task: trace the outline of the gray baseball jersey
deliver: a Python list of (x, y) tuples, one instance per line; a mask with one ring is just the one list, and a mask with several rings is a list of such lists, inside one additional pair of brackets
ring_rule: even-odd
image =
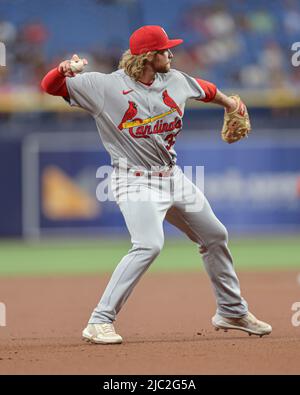
[(154, 81), (150, 86), (133, 80), (122, 69), (109, 74), (105, 74), (97, 72), (89, 72), (66, 79), (71, 105), (80, 107), (90, 112), (94, 118), (104, 146), (109, 153), (113, 165), (117, 165), (120, 158), (126, 158), (129, 167), (136, 167), (148, 169), (152, 167), (162, 168), (176, 163), (176, 153), (174, 147), (176, 137), (182, 129), (182, 119), (186, 101), (191, 98), (200, 99), (205, 98), (205, 92), (195, 79), (182, 72), (173, 69), (165, 74), (157, 73)]

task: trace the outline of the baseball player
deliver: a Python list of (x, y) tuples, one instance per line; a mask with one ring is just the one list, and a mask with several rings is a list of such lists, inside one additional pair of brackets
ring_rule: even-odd
[(73, 106), (78, 106), (88, 111), (94, 118), (104, 146), (110, 155), (113, 167), (112, 184), (113, 191), (131, 236), (132, 247), (117, 266), (98, 304), (92, 313), (87, 325), (82, 334), (84, 339), (99, 344), (113, 344), (122, 342), (122, 337), (116, 333), (113, 323), (117, 315), (141, 277), (161, 251), (164, 242), (163, 225), (164, 218), (185, 233), (191, 240), (197, 243), (216, 296), (217, 310), (211, 322), (216, 329), (235, 329), (261, 336), (270, 334), (272, 330), (270, 325), (259, 320), (248, 311), (248, 305), (241, 295), (238, 278), (234, 270), (232, 258), (227, 245), (228, 239), (226, 228), (216, 217), (201, 190), (188, 179), (176, 163), (175, 141), (182, 128), (182, 121), (186, 100), (191, 99), (214, 103), (226, 109), (222, 135), (225, 141), (232, 143), (246, 136), (251, 129), (246, 107), (238, 96), (225, 96), (213, 83), (195, 78), (171, 68), (172, 54), (171, 49), (182, 43), (182, 39), (170, 39), (162, 27), (146, 25), (136, 30), (130, 37), (130, 49), (123, 54), (118, 70), (110, 74), (95, 72), (78, 73), (88, 61), (79, 59), (77, 55), (61, 63), (44, 77), (41, 86), (49, 94), (61, 96)]

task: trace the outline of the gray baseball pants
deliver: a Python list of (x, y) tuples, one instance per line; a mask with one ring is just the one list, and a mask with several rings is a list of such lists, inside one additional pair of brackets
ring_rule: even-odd
[(225, 227), (216, 217), (201, 190), (186, 177), (180, 168), (176, 166), (171, 176), (165, 177), (143, 175), (116, 176), (113, 172), (112, 181), (113, 193), (120, 208), (131, 236), (132, 247), (116, 267), (98, 305), (94, 310), (88, 323), (110, 323), (114, 321), (117, 315), (141, 277), (159, 254), (163, 247), (164, 241), (163, 224), (164, 218), (183, 232), (193, 241), (199, 245), (205, 267), (211, 281), (215, 293), (217, 305), (217, 312), (224, 317), (240, 317), (246, 314), (248, 310), (247, 302), (241, 297), (239, 282), (233, 267), (233, 261), (227, 245), (228, 235)]

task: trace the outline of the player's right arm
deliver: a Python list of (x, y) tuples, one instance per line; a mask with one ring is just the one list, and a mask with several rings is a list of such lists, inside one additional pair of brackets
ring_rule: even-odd
[[(66, 77), (73, 77), (77, 74), (72, 71), (71, 64), (71, 60), (77, 60), (79, 59), (75, 53), (70, 60), (66, 60), (62, 62), (56, 67), (49, 71), (45, 76), (41, 82), (41, 86), (42, 90), (49, 94), (56, 96), (61, 96), (68, 99), (69, 95), (66, 83)], [(83, 58), (84, 64), (87, 64), (87, 60)]]
[[(77, 55), (73, 55), (72, 59), (61, 62), (58, 67), (51, 70), (43, 79), (41, 83), (42, 90), (49, 94), (62, 97), (68, 101), (71, 106), (76, 106), (86, 110), (92, 115), (96, 116), (101, 113), (104, 105), (104, 95), (107, 75), (97, 72), (88, 72), (80, 74), (71, 70), (71, 61), (79, 59)], [(85, 65), (87, 61), (83, 59)]]

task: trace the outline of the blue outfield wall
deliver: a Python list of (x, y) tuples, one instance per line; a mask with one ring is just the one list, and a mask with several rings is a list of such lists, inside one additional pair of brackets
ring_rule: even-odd
[(19, 141), (10, 141), (8, 142), (1, 142), (0, 147), (0, 178), (1, 182), (0, 189), (0, 237), (19, 237), (22, 233), (22, 203), (21, 180), (21, 145)]
[[(114, 201), (99, 202), (96, 197), (96, 191), (104, 185), (102, 176), (96, 171), (102, 166), (107, 166), (107, 175), (110, 171), (108, 154), (102, 148), (96, 133), (65, 134), (55, 135), (46, 133), (32, 135), (25, 139), (22, 148), (20, 143), (3, 143), (0, 147), (0, 172), (2, 184), (0, 198), (0, 236), (12, 236), (39, 237), (45, 235), (100, 234), (123, 234), (127, 232), (118, 207)], [(204, 166), (204, 191), (216, 214), (230, 231), (241, 233), (254, 232), (287, 232), (300, 230), (300, 144), (295, 139), (281, 143), (249, 139), (233, 145), (228, 145), (222, 142), (215, 142), (180, 139), (177, 144), (178, 163), (181, 167), (192, 166), (194, 177), (196, 166)], [(166, 233), (174, 234), (173, 227), (166, 225)]]
[(278, 232), (295, 231), (300, 229), (300, 145), (294, 142), (274, 143), (259, 141), (253, 143), (249, 140), (230, 146), (223, 144), (202, 144), (198, 150), (194, 144), (187, 144), (181, 149), (179, 162), (183, 165), (189, 164), (195, 166), (200, 162), (205, 166), (205, 193), (218, 217), (229, 229), (238, 232)]

